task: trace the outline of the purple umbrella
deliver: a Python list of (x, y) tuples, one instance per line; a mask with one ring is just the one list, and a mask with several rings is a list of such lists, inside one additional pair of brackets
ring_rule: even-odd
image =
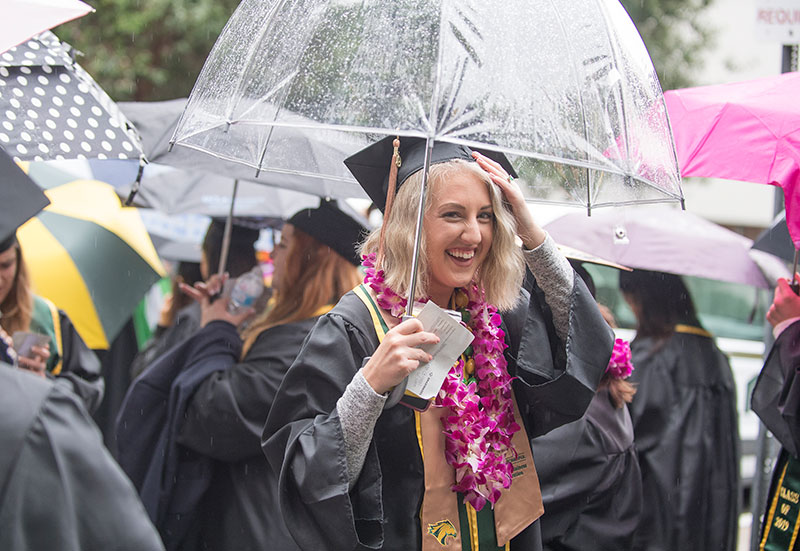
[(763, 251), (751, 250), (752, 240), (693, 214), (676, 209), (659, 207), (641, 207), (615, 211), (597, 212), (588, 218), (583, 212), (565, 215), (544, 226), (558, 243), (577, 248), (629, 267), (693, 276), (766, 288), (770, 288), (778, 277), (789, 277), (789, 270), (780, 259)]

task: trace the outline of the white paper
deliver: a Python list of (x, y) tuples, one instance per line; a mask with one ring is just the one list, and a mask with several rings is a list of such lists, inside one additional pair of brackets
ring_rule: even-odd
[(439, 343), (425, 345), (420, 347), (434, 357), (431, 361), (422, 365), (409, 375), (406, 390), (411, 392), (424, 399), (430, 399), (437, 394), (450, 370), (458, 358), (470, 344), (474, 337), (470, 330), (454, 319), (445, 311), (432, 302), (428, 302), (417, 317), (426, 331), (436, 334), (440, 339)]

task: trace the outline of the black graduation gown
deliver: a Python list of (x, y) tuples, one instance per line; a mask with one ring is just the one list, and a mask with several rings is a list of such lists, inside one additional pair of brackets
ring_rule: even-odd
[(752, 408), (764, 424), (775, 436), (784, 448), (796, 458), (800, 457), (800, 380), (797, 376), (797, 372), (800, 367), (800, 322), (795, 322), (788, 327), (778, 336), (769, 353), (752, 393)]
[(642, 489), (641, 474), (633, 441), (633, 427), (627, 407), (615, 408), (611, 401), (608, 388), (599, 391), (580, 420), (567, 424), (531, 441), (535, 464), (539, 475), (545, 512), (541, 520), (542, 539), (545, 550), (562, 551), (627, 551), (631, 549), (642, 506)]
[[(384, 411), (379, 417), (365, 462), (354, 488), (349, 492), (344, 443), (336, 403), (355, 374), (379, 344), (370, 314), (359, 298), (352, 292), (344, 296), (336, 307), (318, 321), (286, 376), (273, 405), (265, 427), (263, 447), (273, 469), (279, 472), (280, 507), (290, 532), (302, 549), (342, 551), (356, 549), (415, 550), (421, 545), (419, 512), (424, 490), (423, 463), (419, 453), (413, 411), (400, 405)], [(506, 352), (510, 372), (518, 377), (513, 385), (529, 436), (537, 435), (582, 416), (609, 361), (614, 336), (582, 281), (576, 277), (571, 299), (571, 313), (566, 344), (558, 341), (542, 291), (535, 286), (532, 296), (524, 290), (518, 307), (503, 315), (509, 347)], [(512, 549), (531, 551), (542, 549), (537, 522), (512, 541)]]
[(693, 334), (675, 333), (665, 341), (638, 337), (631, 343), (634, 371), (630, 379), (638, 387), (630, 408), (642, 476), (645, 505), (635, 540), (635, 549), (674, 551), (679, 549), (713, 551), (729, 551), (736, 547), (739, 452), (738, 421), (734, 381), (728, 360), (709, 337)]
[[(797, 461), (800, 448), (800, 380), (796, 377), (800, 366), (800, 322), (794, 322), (782, 332), (774, 342), (753, 390), (751, 404), (753, 410), (781, 444), (782, 449), (774, 468), (766, 505), (767, 511), (771, 508), (776, 491), (781, 485), (781, 477), (785, 463), (790, 460), (789, 454)], [(765, 515), (762, 521), (760, 538), (763, 538), (769, 515)], [(793, 549), (797, 549), (800, 542), (796, 541)]]
[(7, 551), (45, 550), (52, 551), (96, 550), (147, 551), (163, 550), (163, 546), (132, 485), (104, 446), (99, 432), (91, 420), (81, 400), (70, 391), (29, 373), (0, 364), (0, 549)]
[(132, 378), (137, 377), (158, 358), (172, 348), (187, 340), (201, 328), (201, 308), (199, 302), (192, 302), (177, 312), (173, 325), (165, 328), (157, 327), (156, 332), (144, 348), (136, 356), (131, 363), (130, 372)]
[(278, 508), (277, 480), (260, 448), (261, 433), (272, 403), (285, 374), (297, 355), (304, 340), (317, 318), (272, 327), (259, 335), (244, 359), (210, 375), (194, 392), (177, 435), (177, 443), (214, 460), (210, 485), (200, 504), (197, 539), (182, 548), (187, 549), (253, 551), (271, 550), (289, 551), (297, 548), (285, 527)]

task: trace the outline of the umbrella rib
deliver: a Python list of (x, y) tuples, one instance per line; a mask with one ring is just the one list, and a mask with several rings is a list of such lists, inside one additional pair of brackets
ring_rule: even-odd
[[(250, 44), (246, 60), (242, 67), (249, 67), (254, 57), (259, 50), (259, 45), (264, 35), (270, 27), (269, 23), (273, 18), (275, 13), (285, 5), (286, 0), (277, 0), (264, 19), (264, 24), (260, 27), (257, 40), (253, 40)], [(231, 95), (234, 100), (225, 118), (230, 120), (241, 98), (244, 97), (241, 93), (245, 82), (245, 73), (243, 70), (236, 87), (235, 93)]]
[[(304, 176), (319, 179), (323, 179), (348, 183), (355, 183), (355, 179), (332, 175), (325, 175), (322, 177), (317, 173), (312, 173), (303, 171), (284, 169), (271, 168), (267, 169), (262, 169), (262, 172)], [(192, 150), (200, 151), (213, 157), (232, 162), (257, 169), (254, 164), (243, 160), (192, 144), (182, 143), (176, 144)], [(257, 180), (252, 180), (257, 183), (263, 183)]]
[(431, 137), (435, 136), (438, 125), (437, 107), (439, 102), (439, 96), (441, 92), (442, 64), (444, 34), (443, 13), (446, 2), (440, 3), (440, 15), (439, 38), (437, 46), (437, 56), (435, 68), (436, 74), (434, 78), (434, 86), (431, 97), (431, 103), (429, 107), (428, 122), (429, 127), (427, 137)]
[[(622, 124), (622, 129), (625, 151), (625, 160), (630, 166), (630, 146), (628, 138), (630, 134), (628, 123), (626, 108), (626, 103), (624, 100), (624, 92), (622, 86), (622, 79), (618, 79), (618, 86), (620, 97), (620, 104)], [(603, 26), (615, 67), (619, 67), (619, 62), (620, 56), (618, 50), (618, 46), (611, 36), (609, 30), (610, 21), (607, 13), (603, 5), (599, 1), (595, 1), (596, 5), (603, 16), (605, 23)]]
[[(581, 86), (577, 86), (580, 99), (581, 118), (583, 126), (584, 139), (586, 143), (590, 143), (589, 132), (587, 124), (587, 115), (586, 117), (583, 89)], [(559, 10), (555, 5), (555, 0), (550, 0), (550, 5), (556, 16), (561, 32), (566, 44), (571, 44)], [(573, 52), (570, 48), (567, 48), (567, 54), (569, 58), (569, 67), (576, 84), (579, 84), (579, 78), (575, 68)], [(591, 209), (591, 182), (587, 182), (587, 207)], [(589, 172), (588, 177), (591, 179), (592, 172)]]

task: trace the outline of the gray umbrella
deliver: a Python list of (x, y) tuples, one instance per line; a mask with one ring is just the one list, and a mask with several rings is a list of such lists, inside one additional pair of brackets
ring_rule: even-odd
[[(339, 186), (320, 187), (316, 182), (300, 171), (292, 172), (277, 170), (258, 173), (238, 163), (219, 157), (212, 157), (191, 149), (183, 148), (170, 149), (170, 140), (186, 105), (186, 97), (161, 102), (120, 102), (119, 106), (133, 123), (141, 136), (147, 158), (151, 163), (167, 165), (191, 172), (185, 177), (186, 182), (196, 184), (208, 178), (211, 183), (202, 183), (203, 190), (216, 187), (218, 196), (232, 189), (234, 178), (240, 181), (238, 196), (252, 197), (259, 190), (248, 182), (292, 190), (321, 197), (337, 198), (366, 197), (359, 185), (351, 180)], [(276, 133), (273, 143), (284, 155), (289, 155), (301, 166), (315, 166), (332, 158), (338, 159), (338, 171), (347, 172), (340, 161), (346, 156), (335, 135), (331, 135), (329, 139), (314, 137), (313, 133), (302, 129), (286, 128)], [(164, 190), (157, 192), (155, 188), (169, 183), (162, 179), (148, 182), (147, 167), (141, 185), (150, 190), (143, 192), (151, 202), (165, 204), (154, 195), (164, 196), (173, 192)], [(302, 194), (294, 195), (282, 194), (278, 203), (302, 204)], [(304, 118), (290, 113), (285, 115), (300, 126), (304, 123)], [(236, 214), (241, 215), (239, 201), (237, 197)], [(152, 171), (152, 176), (157, 175), (158, 171)], [(189, 212), (210, 213), (194, 210)]]
[(138, 136), (116, 105), (102, 89), (74, 60), (74, 50), (48, 31), (0, 54), (0, 144), (14, 159), (35, 161), (58, 159), (138, 159), (143, 154)]
[[(304, 208), (316, 207), (319, 203), (319, 196), (243, 181), (239, 181), (234, 198), (235, 180), (214, 174), (176, 169), (160, 165), (148, 164), (144, 169), (139, 188), (134, 198), (133, 205), (141, 207), (152, 208), (169, 215), (184, 214), (199, 214), (216, 218), (226, 217), (233, 206), (233, 216), (243, 218), (256, 219), (262, 227), (279, 226), (287, 217)], [(117, 188), (120, 194), (129, 196), (133, 183)]]

